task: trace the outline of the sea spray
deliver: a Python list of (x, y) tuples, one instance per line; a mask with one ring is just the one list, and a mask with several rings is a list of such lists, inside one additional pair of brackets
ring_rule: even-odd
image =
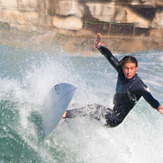
[[(41, 122), (37, 115), (40, 115), (44, 99), (51, 88), (56, 84), (63, 82), (67, 82), (73, 84), (78, 88), (71, 104), (68, 109), (73, 109), (74, 105), (80, 107), (96, 103), (112, 108), (113, 106), (112, 100), (116, 84), (117, 73), (106, 60), (105, 58), (98, 55), (94, 57), (68, 55), (57, 52), (53, 54), (43, 53), (45, 52), (36, 53), (1, 45), (0, 64), (1, 69), (0, 80), (1, 89), (0, 90), (0, 162), (44, 162), (48, 163), (52, 162), (61, 163), (96, 163), (100, 162), (105, 163), (135, 163), (139, 162), (148, 163), (162, 162), (163, 138), (163, 117), (158, 111), (154, 109), (142, 98), (136, 105), (126, 118), (122, 124), (115, 128), (107, 128), (105, 125), (105, 120), (99, 121), (93, 119), (89, 117), (83, 117), (71, 119), (62, 119), (58, 125), (48, 138), (43, 141), (40, 137), (41, 128), (36, 128), (35, 123)], [(162, 52), (158, 51), (147, 52), (132, 54), (138, 59), (139, 65), (138, 74), (149, 88), (156, 99), (163, 103), (163, 89), (162, 85), (163, 71)], [(119, 59), (123, 57), (119, 55), (115, 56)]]

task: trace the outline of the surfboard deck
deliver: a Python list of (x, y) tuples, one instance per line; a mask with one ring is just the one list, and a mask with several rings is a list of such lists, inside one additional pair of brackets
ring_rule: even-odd
[(74, 95), (75, 91), (77, 88), (74, 86), (70, 84), (66, 83), (61, 83), (56, 85), (50, 90), (50, 91), (46, 100), (45, 101), (45, 107), (43, 110), (43, 127), (44, 137), (46, 137), (49, 135), (59, 122), (62, 117), (62, 116), (69, 105)]

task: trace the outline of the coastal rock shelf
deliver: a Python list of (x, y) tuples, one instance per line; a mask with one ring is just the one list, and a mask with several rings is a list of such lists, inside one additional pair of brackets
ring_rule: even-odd
[[(10, 27), (22, 30), (33, 31), (40, 31), (46, 27), (52, 27), (56, 29), (63, 30), (73, 30), (77, 31), (83, 29), (94, 31), (92, 27), (90, 29), (90, 24), (95, 27), (107, 34), (110, 34), (111, 28), (110, 24), (117, 24), (123, 28), (124, 24), (129, 26), (120, 31), (120, 35), (124, 35), (125, 31), (133, 25), (132, 32), (134, 32), (135, 28), (138, 30), (138, 33), (147, 35), (146, 33), (154, 35), (158, 30), (162, 35), (163, 21), (163, 1), (159, 0), (95, 0), (46, 0), (48, 1), (40, 0), (0, 0), (0, 23), (8, 23)], [(119, 31), (114, 31), (117, 33)]]
[(140, 51), (153, 50), (153, 49), (162, 50), (163, 46), (163, 0), (11, 0), (0, 0), (0, 43), (18, 47), (23, 47), (39, 49), (53, 49), (54, 44), (71, 53), (77, 51), (82, 54), (89, 55), (95, 52), (94, 42), (96, 38), (96, 33), (98, 32), (102, 33), (105, 43), (106, 44), (110, 45), (110, 49), (114, 52), (122, 53), (131, 53)]

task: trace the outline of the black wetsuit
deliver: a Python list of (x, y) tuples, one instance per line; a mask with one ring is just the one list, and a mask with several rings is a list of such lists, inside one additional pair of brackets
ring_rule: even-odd
[[(144, 98), (153, 108), (158, 109), (159, 105), (160, 105), (158, 101), (154, 99), (146, 85), (143, 82), (138, 76), (136, 73), (135, 76), (130, 79), (127, 79), (124, 74), (121, 66), (119, 63), (119, 62), (112, 54), (108, 49), (102, 46), (99, 50), (107, 59), (110, 63), (115, 69), (118, 73), (118, 77), (116, 89), (116, 92), (114, 96), (114, 102), (113, 100), (114, 105), (113, 110), (109, 109), (107, 109), (105, 117), (106, 119), (107, 124), (111, 126), (112, 127), (114, 127), (118, 125), (123, 121), (126, 116), (134, 106), (141, 97), (143, 96)], [(68, 111), (67, 113), (68, 117), (71, 117), (74, 111)], [(78, 113), (80, 114), (80, 110)]]

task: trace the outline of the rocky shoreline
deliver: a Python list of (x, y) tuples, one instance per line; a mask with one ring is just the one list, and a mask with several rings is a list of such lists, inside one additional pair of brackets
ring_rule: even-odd
[(162, 0), (46, 0), (48, 1), (40, 0), (33, 0), (35, 1), (27, 0), (4, 0), (0, 2), (0, 43), (12, 46), (33, 50), (50, 51), (54, 52), (57, 50), (63, 51), (71, 54), (94, 55), (97, 51), (94, 46), (94, 43), (96, 39), (96, 33), (101, 32), (103, 36), (103, 43), (113, 52), (121, 54), (132, 53), (151, 50), (163, 50), (163, 4)]
[[(98, 52), (97, 51), (94, 45), (96, 38), (96, 34), (85, 30), (81, 30), (76, 32), (72, 31), (57, 30), (51, 29), (47, 29), (43, 31), (39, 32), (32, 32), (22, 31), (14, 29), (11, 29), (7, 30), (1, 30), (0, 33), (0, 43), (6, 45), (29, 50), (40, 51), (51, 52), (55, 53), (55, 51), (63, 51), (68, 54), (76, 54), (92, 56), (96, 54)], [(103, 35), (103, 42), (113, 53), (124, 54), (128, 54), (145, 51), (154, 50), (163, 50), (163, 38), (155, 37), (131, 37), (117, 36), (113, 36)]]

